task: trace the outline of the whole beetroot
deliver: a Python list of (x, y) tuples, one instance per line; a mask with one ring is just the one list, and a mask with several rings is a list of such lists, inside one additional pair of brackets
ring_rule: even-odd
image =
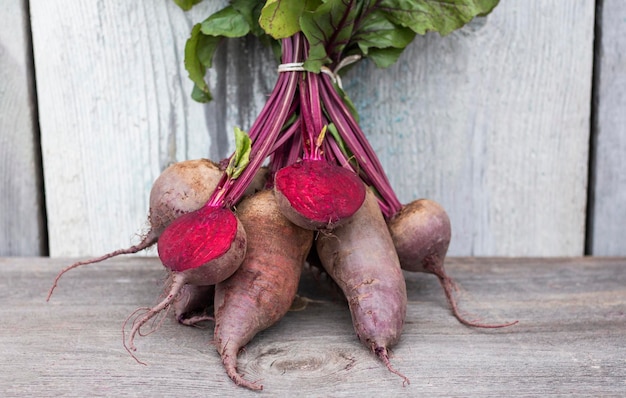
[(149, 211), (148, 220), (151, 228), (144, 236), (141, 242), (128, 248), (116, 250), (98, 257), (73, 263), (60, 271), (56, 277), (46, 299), (49, 300), (60, 279), (66, 272), (83, 265), (97, 263), (122, 254), (132, 254), (146, 249), (155, 244), (163, 231), (172, 221), (184, 214), (197, 210), (205, 204), (213, 192), (223, 174), (217, 164), (207, 159), (180, 161), (167, 167), (155, 181), (152, 186), (149, 199)]
[(451, 239), (451, 226), (449, 217), (443, 207), (434, 201), (426, 199), (420, 199), (403, 206), (401, 210), (387, 223), (402, 269), (413, 272), (424, 272), (434, 274), (439, 280), (454, 315), (461, 323), (471, 327), (496, 328), (510, 326), (517, 323), (517, 321), (501, 324), (488, 324), (467, 320), (460, 312), (454, 294), (456, 286), (453, 280), (445, 271), (444, 262)]
[(407, 303), (406, 285), (399, 261), (375, 195), (368, 189), (363, 206), (343, 225), (338, 227), (328, 234), (320, 234), (316, 242), (316, 249), (322, 265), (326, 271), (342, 290), (348, 302), (355, 331), (360, 341), (381, 359), (390, 371), (402, 377), (406, 384), (409, 380), (391, 366), (388, 349), (399, 341), (405, 320)]
[(302, 268), (307, 254), (312, 244), (313, 232), (296, 226), (283, 216), (278, 207), (272, 191), (262, 191), (242, 201), (237, 209), (237, 214), (247, 233), (247, 250), (242, 264), (230, 278), (216, 285), (215, 304), (215, 325), (214, 339), (228, 376), (238, 385), (254, 390), (262, 390), (262, 385), (246, 380), (237, 370), (237, 353), (246, 344), (259, 332), (274, 324), (286, 314), (295, 297)]

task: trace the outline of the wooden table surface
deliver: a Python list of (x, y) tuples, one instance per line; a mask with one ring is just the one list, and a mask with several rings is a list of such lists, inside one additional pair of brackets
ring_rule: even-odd
[(422, 274), (406, 274), (409, 304), (403, 338), (393, 351), (392, 363), (412, 381), (406, 387), (360, 344), (354, 334), (347, 306), (335, 297), (324, 281), (319, 281), (308, 271), (303, 277), (300, 294), (310, 300), (304, 308), (289, 313), (281, 322), (258, 335), (239, 356), (239, 368), (250, 380), (261, 380), (265, 389), (260, 394), (237, 387), (227, 378), (212, 342), (212, 324), (203, 329), (178, 325), (170, 313), (157, 332), (138, 339), (137, 356), (148, 365), (137, 364), (123, 348), (121, 326), (126, 317), (138, 307), (154, 304), (162, 290), (164, 271), (156, 258), (120, 258), (70, 271), (61, 281), (50, 303), (44, 299), (56, 272), (72, 261), (67, 259), (27, 258), (0, 258), (0, 396), (140, 396), (153, 397), (234, 396), (363, 397), (402, 396), (542, 396), (547, 395), (626, 396), (626, 258), (513, 259), (493, 258), (454, 258), (447, 260), (448, 270), (460, 285), (460, 308), (486, 321), (501, 322), (518, 319), (520, 324), (505, 329), (487, 330), (464, 327), (452, 317), (435, 276)]

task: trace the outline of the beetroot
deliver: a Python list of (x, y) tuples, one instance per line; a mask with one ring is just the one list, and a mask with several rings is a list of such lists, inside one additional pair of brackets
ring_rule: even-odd
[(135, 351), (134, 338), (144, 324), (170, 306), (178, 297), (185, 284), (193, 284), (201, 286), (213, 285), (222, 281), (234, 273), (243, 260), (246, 250), (246, 233), (242, 225), (230, 210), (206, 205), (201, 209), (178, 218), (168, 226), (161, 236), (158, 242), (159, 254), (164, 265), (171, 273), (171, 283), (165, 298), (154, 307), (144, 309), (144, 313), (135, 312), (129, 339), (127, 345), (125, 339), (124, 344), (129, 352)]
[(514, 325), (517, 321), (501, 324), (487, 324), (469, 320), (462, 316), (459, 310), (453, 293), (456, 288), (454, 281), (447, 274), (444, 267), (444, 261), (451, 238), (451, 227), (449, 218), (442, 206), (432, 200), (420, 199), (406, 205), (387, 223), (402, 269), (414, 272), (424, 272), (434, 274), (439, 280), (454, 315), (461, 323), (469, 326), (487, 328), (499, 328)]
[(330, 233), (320, 235), (316, 242), (317, 253), (324, 268), (341, 289), (347, 299), (352, 317), (354, 329), (360, 341), (381, 359), (390, 371), (402, 377), (405, 383), (410, 382), (407, 378), (392, 367), (389, 358), (388, 349), (399, 341), (405, 319), (407, 302), (406, 285), (394, 247), (376, 198), (368, 189), (366, 198), (361, 208), (347, 222)]
[[(123, 249), (119, 249), (98, 257), (74, 263), (61, 270), (56, 277), (46, 299), (49, 300), (61, 277), (67, 272), (80, 266), (100, 262), (119, 255), (137, 253), (155, 244), (163, 231), (173, 220), (182, 215), (201, 208), (210, 197), (223, 174), (217, 164), (207, 159), (197, 159), (175, 163), (166, 168), (155, 181), (151, 189), (149, 201), (150, 205), (148, 220), (150, 224), (150, 229), (139, 244)], [(261, 182), (264, 174), (257, 179), (257, 184)]]
[(253, 390), (261, 390), (262, 386), (244, 379), (236, 368), (238, 351), (253, 338), (258, 332), (267, 328), (282, 318), (287, 312), (295, 297), (301, 272), (307, 253), (312, 245), (313, 233), (297, 226), (289, 221), (281, 214), (271, 191), (264, 191), (242, 201), (238, 208), (238, 215), (247, 232), (248, 246), (245, 258), (240, 268), (230, 278), (216, 285), (215, 304), (215, 343), (229, 377), (237, 384)]
[(400, 212), (389, 221), (388, 225), (402, 268), (412, 272), (428, 272), (444, 278), (445, 274), (443, 264), (451, 238), (451, 227), (449, 217), (443, 208), (436, 202), (425, 199), (420, 199), (403, 206)]
[(279, 207), (285, 216), (295, 224), (307, 229), (332, 229), (344, 222), (359, 209), (365, 198), (365, 189), (362, 181), (348, 166), (342, 167), (327, 156), (324, 145), (328, 126), (323, 116), (319, 93), (320, 79), (318, 74), (308, 72), (302, 74), (299, 85), (302, 123), (301, 124), (303, 148), (303, 156), (302, 160), (281, 169), (275, 174), (275, 191)]
[(348, 169), (334, 165), (325, 160), (306, 160), (281, 169), (275, 176), (275, 191), (278, 203), (284, 215), (295, 224), (308, 229), (331, 229), (339, 225), (358, 210), (363, 202), (365, 195), (365, 190), (363, 184), (356, 175)]
[(198, 210), (182, 216), (171, 223), (161, 236), (157, 245), (159, 256), (164, 266), (175, 272), (188, 272), (188, 283), (203, 285), (212, 285), (225, 279), (233, 273), (238, 265), (234, 265), (237, 259), (244, 257), (239, 251), (245, 251), (245, 231), (232, 211), (223, 208), (206, 206)]

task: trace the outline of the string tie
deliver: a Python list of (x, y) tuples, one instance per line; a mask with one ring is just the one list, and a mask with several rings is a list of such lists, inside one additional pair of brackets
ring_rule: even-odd
[[(336, 84), (341, 89), (343, 89), (341, 79), (339, 75), (339, 71), (343, 68), (356, 62), (361, 59), (361, 55), (355, 54), (356, 55), (351, 55), (342, 59), (335, 68), (334, 71), (325, 66), (320, 67), (320, 72), (325, 74), (331, 78), (332, 82)], [(294, 62), (292, 63), (288, 63), (280, 64), (277, 69), (277, 72), (281, 73), (286, 72), (304, 72), (307, 70), (303, 68), (304, 62)]]

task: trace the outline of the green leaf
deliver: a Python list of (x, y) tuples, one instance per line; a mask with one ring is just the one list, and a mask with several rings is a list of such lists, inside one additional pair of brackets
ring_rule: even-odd
[(424, 34), (428, 31), (435, 31), (444, 36), (461, 27), (478, 15), (486, 15), (498, 4), (499, 0), (381, 0), (377, 7), (386, 13), (391, 21), (401, 26), (409, 28), (418, 34)]
[(237, 127), (234, 128), (235, 138), (235, 151), (230, 160), (225, 172), (230, 180), (238, 178), (250, 162), (249, 158), (251, 150), (251, 139), (247, 133)]
[(192, 98), (199, 102), (209, 102), (212, 98), (208, 85), (204, 79), (207, 68), (211, 68), (214, 55), (219, 45), (223, 38), (245, 36), (249, 31), (249, 26), (244, 16), (231, 6), (228, 6), (223, 9), (210, 16), (200, 24), (194, 25), (190, 37), (187, 41), (185, 47), (185, 67), (189, 74), (189, 78), (193, 81), (195, 85), (192, 94)]
[(212, 99), (210, 92), (206, 92), (201, 89), (195, 84), (194, 85), (191, 95), (192, 99), (200, 103), (206, 103), (211, 101)]
[(384, 48), (391, 47), (404, 49), (413, 40), (416, 34), (409, 28), (397, 25), (391, 22), (386, 14), (380, 10), (376, 10), (368, 13), (359, 25), (359, 30), (354, 33), (352, 40), (356, 41), (363, 55), (367, 55), (369, 48), (373, 47), (378, 48)]
[(304, 65), (305, 69), (318, 73), (321, 67), (339, 59), (342, 55), (342, 53), (352, 36), (355, 22), (358, 15), (359, 7), (355, 6), (352, 1), (336, 0), (327, 0), (312, 11), (305, 11), (300, 18), (300, 23), (302, 31), (310, 44), (309, 55)]
[(259, 24), (259, 21), (264, 3), (258, 0), (231, 0), (231, 6), (244, 18), (248, 25), (250, 29), (250, 33), (258, 37), (266, 34)]
[(199, 60), (207, 69), (212, 67), (212, 60), (215, 53), (217, 49), (223, 38), (222, 37), (205, 35), (201, 33), (199, 36), (196, 50), (196, 54)]
[(373, 48), (369, 49), (368, 53), (368, 57), (373, 61), (378, 68), (386, 68), (390, 66), (396, 62), (404, 49), (402, 48), (387, 47), (381, 49), (377, 48)]
[(200, 60), (198, 56), (198, 43), (202, 34), (200, 30), (200, 24), (196, 24), (192, 29), (191, 34), (186, 43), (184, 53), (185, 57), (184, 62), (185, 68), (189, 74), (189, 78), (193, 81), (199, 90), (210, 96), (209, 89), (204, 79), (206, 71), (206, 67)]
[(248, 34), (250, 30), (250, 27), (245, 17), (241, 14), (232, 6), (228, 6), (213, 14), (203, 21), (201, 25), (202, 33), (206, 35), (229, 37), (242, 37)]
[(203, 0), (174, 0), (174, 1), (179, 7), (185, 11), (186, 11), (190, 10), (193, 6), (201, 2)]
[(299, 21), (301, 15), (305, 9), (306, 1), (300, 0), (267, 0), (261, 12), (259, 23), (265, 32), (276, 39), (280, 39), (288, 37), (300, 31), (300, 25)]

